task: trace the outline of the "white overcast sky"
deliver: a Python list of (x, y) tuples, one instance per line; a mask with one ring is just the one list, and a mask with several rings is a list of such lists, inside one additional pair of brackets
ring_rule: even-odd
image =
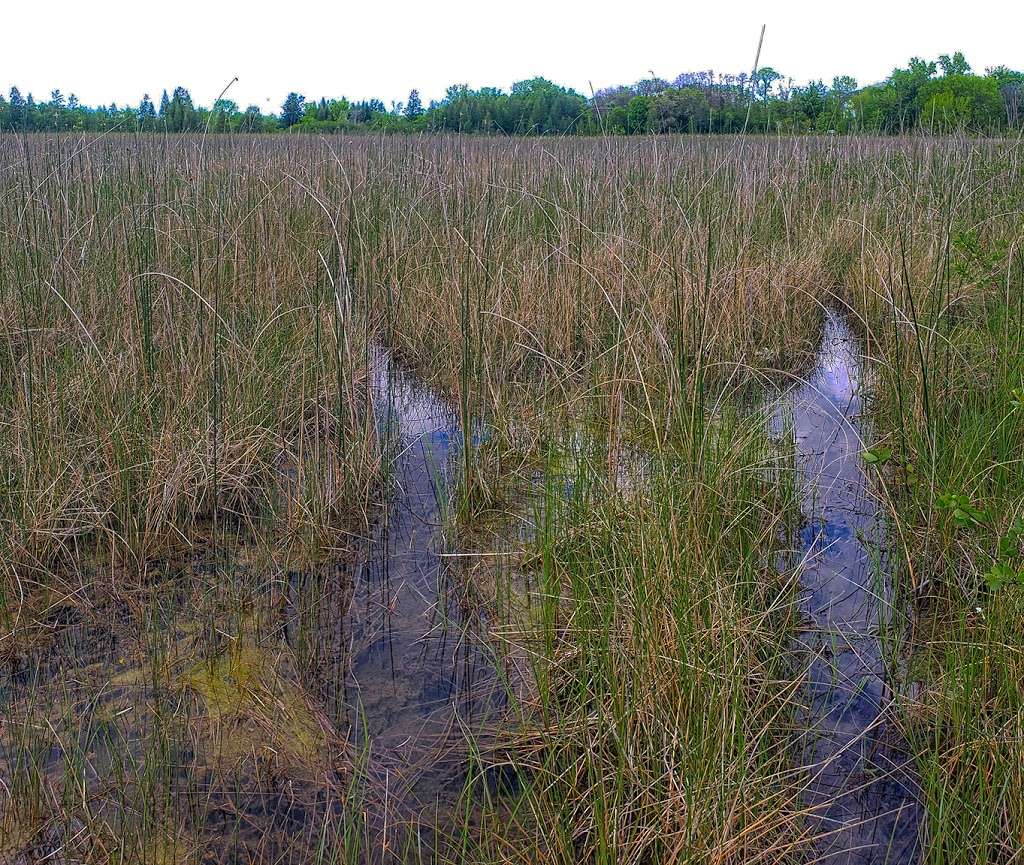
[(184, 84), (198, 103), (208, 105), (234, 76), (238, 76), (227, 97), (275, 113), (289, 90), (295, 90), (310, 98), (341, 96), (404, 101), (411, 87), (419, 88), (424, 102), (440, 97), (452, 82), (509, 87), (513, 81), (541, 75), (584, 92), (649, 76), (650, 70), (669, 80), (680, 72), (712, 68), (717, 72), (750, 71), (761, 23), (768, 25), (761, 61), (798, 82), (850, 73), (862, 84), (878, 80), (915, 55), (929, 58), (962, 49), (976, 70), (1001, 63), (1024, 68), (1024, 0), (980, 0), (955, 6), (942, 0), (861, 0), (857, 2), (654, 2), (639, 0), (618, 3), (547, 0), (411, 2), (404, 0), (363, 0), (359, 2), (180, 0), (160, 4), (151, 0), (8, 0), (3, 15), (0, 85), (5, 94), (12, 84), (42, 100), (56, 87), (88, 104), (136, 104), (146, 91), (157, 101), (162, 89)]

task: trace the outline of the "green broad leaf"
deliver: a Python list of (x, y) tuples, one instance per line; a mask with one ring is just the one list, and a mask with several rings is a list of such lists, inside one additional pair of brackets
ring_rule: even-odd
[(965, 507), (958, 507), (953, 510), (953, 519), (963, 527), (979, 524), (985, 520), (985, 513), (969, 506)]
[(987, 515), (984, 510), (981, 510), (970, 505), (967, 505), (964, 509), (972, 521), (979, 523), (983, 522), (987, 519)]
[(1000, 558), (1010, 559), (1016, 558), (1019, 553), (1020, 541), (1020, 537), (1010, 533), (1000, 538), (998, 544), (998, 551)]
[(920, 477), (914, 463), (908, 459), (900, 463), (903, 475), (902, 475), (904, 484), (911, 489), (916, 489), (920, 482)]
[(968, 497), (962, 494), (945, 493), (938, 496), (936, 500), (936, 506), (941, 510), (951, 511), (952, 519), (961, 527), (967, 527), (984, 522), (987, 518), (986, 513), (973, 505)]
[(985, 575), (985, 582), (988, 588), (992, 591), (997, 591), (1004, 586), (1010, 584), (1019, 584), (1024, 581), (1024, 571), (1015, 569), (1004, 562), (996, 562)]
[(891, 448), (882, 446), (876, 446), (876, 447), (864, 450), (862, 453), (862, 457), (867, 464), (878, 465), (882, 465), (891, 459), (893, 452)]

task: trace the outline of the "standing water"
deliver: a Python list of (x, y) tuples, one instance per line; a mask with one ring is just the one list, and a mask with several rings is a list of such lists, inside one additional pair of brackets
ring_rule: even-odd
[(869, 492), (860, 428), (865, 373), (857, 342), (842, 318), (831, 310), (826, 313), (824, 334), (816, 369), (806, 382), (788, 394), (784, 402), (791, 419), (795, 440), (803, 522), (797, 563), (801, 577), (801, 610), (806, 624), (797, 642), (805, 680), (797, 750), (808, 776), (803, 796), (815, 838), (815, 863), (885, 863), (893, 865), (918, 861), (921, 811), (910, 761), (891, 722), (894, 693), (887, 680), (884, 638), (894, 621), (891, 584), (885, 569), (883, 526)]
[(454, 463), (464, 443), (456, 410), (398, 367), (384, 349), (376, 349), (372, 374), (374, 410), (390, 461), (394, 493), (355, 577), (354, 596), (345, 626), (352, 659), (345, 684), (352, 740), (365, 759), (366, 770), (382, 797), (369, 796), (367, 805), (382, 810), (382, 817), (401, 822), (433, 817), (427, 809), (440, 803), (451, 804), (460, 793), (467, 771), (466, 740), (491, 720), (506, 702), (493, 657), (481, 636), (484, 624), (467, 602), (445, 554), (443, 528), (445, 506), (452, 492)]
[[(473, 769), (469, 752), (506, 705), (505, 691), (474, 606), (467, 603), (444, 547), (444, 509), (453, 483), (453, 462), (464, 442), (456, 411), (393, 364), (386, 352), (378, 351), (373, 362), (373, 407), (391, 470), (392, 492), (372, 535), (357, 558), (289, 572), (284, 606), (266, 590), (268, 573), (241, 545), (210, 565), (205, 550), (181, 563), (152, 568), (152, 599), (139, 612), (115, 600), (95, 612), (59, 600), (41, 615), (38, 629), (53, 633), (15, 653), (7, 643), (0, 667), (0, 862), (66, 861), (62, 851), (88, 850), (93, 830), (116, 833), (157, 852), (136, 858), (178, 862), (172, 851), (202, 851), (202, 861), (330, 861), (343, 846), (347, 862), (433, 861), (444, 842), (434, 828), (452, 820), (462, 829), (468, 811), (455, 811)], [(139, 805), (160, 801), (159, 820)], [(135, 778), (160, 779), (147, 787)]]

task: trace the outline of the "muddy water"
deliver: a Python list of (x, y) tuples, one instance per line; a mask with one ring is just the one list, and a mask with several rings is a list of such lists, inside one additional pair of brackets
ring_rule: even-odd
[[(336, 730), (351, 743), (368, 782), (361, 800), (372, 825), (371, 851), (389, 849), (400, 859), (410, 831), (432, 845), (428, 827), (456, 803), (472, 768), (466, 743), (498, 721), (506, 704), (506, 681), (486, 639), (486, 624), (466, 597), (442, 528), (464, 439), (455, 408), (424, 388), (380, 350), (373, 363), (373, 405), (389, 458), (393, 481), (385, 510), (354, 564), (322, 578), (310, 593), (310, 574), (291, 574), (283, 637), (298, 660), (303, 685), (321, 696)], [(805, 797), (815, 835), (815, 863), (909, 863), (917, 860), (920, 813), (914, 778), (891, 721), (892, 698), (880, 635), (891, 626), (891, 589), (885, 577), (884, 534), (862, 460), (861, 420), (864, 375), (857, 344), (840, 317), (829, 313), (817, 368), (807, 382), (782, 400), (796, 440), (804, 519), (796, 561), (803, 587), (801, 604), (806, 624), (798, 645), (807, 684), (797, 749), (808, 775)], [(31, 681), (22, 673), (0, 680), (0, 704), (8, 701), (74, 655), (108, 679), (120, 662), (112, 640), (90, 635), (73, 646), (54, 645), (50, 665), (39, 664)], [(621, 493), (631, 489), (640, 461), (616, 456), (612, 474)], [(293, 834), (324, 814), (309, 806), (303, 818), (289, 810), (279, 826)], [(264, 839), (267, 833), (255, 811), (245, 811)], [(325, 586), (334, 601), (309, 603)], [(586, 444), (573, 439), (567, 448), (577, 454)], [(317, 646), (316, 651), (299, 648), (303, 641)], [(313, 620), (302, 619), (308, 609), (316, 610)]]
[[(391, 477), (385, 507), (372, 532), (352, 559), (292, 573), (277, 581), (264, 563), (250, 568), (242, 554), (207, 574), (200, 561), (183, 564), (167, 577), (170, 584), (231, 585), (252, 603), (247, 617), (260, 624), (243, 654), (276, 689), (269, 696), (282, 699), (308, 723), (296, 728), (301, 739), (288, 749), (289, 726), (260, 715), (258, 732), (239, 727), (231, 736), (284, 755), (269, 775), (244, 754), (237, 770), (213, 764), (201, 718), (198, 733), (183, 719), (170, 733), (177, 755), (169, 795), (184, 804), (186, 791), (203, 788), (207, 811), (187, 815), (180, 821), (211, 861), (303, 861), (324, 827), (355, 826), (364, 861), (430, 861), (443, 839), (434, 836), (435, 827), (466, 820), (459, 799), (481, 770), (470, 758), (471, 743), (482, 741), (507, 706), (506, 680), (490, 648), (480, 611), (466, 598), (458, 557), (447, 551), (443, 529), (463, 441), (456, 411), (401, 370), (383, 350), (373, 360), (372, 397)], [(119, 797), (105, 793), (111, 777), (144, 773), (157, 698), (177, 707), (191, 691), (181, 687), (203, 656), (220, 657), (215, 644), (229, 644), (238, 626), (227, 609), (192, 610), (197, 594), (184, 590), (180, 601), (168, 585), (168, 623), (150, 622), (144, 639), (132, 614), (83, 618), (75, 611), (53, 613), (53, 638), (0, 672), (0, 782), (10, 782), (12, 767), (30, 753), (38, 775), (59, 790), (67, 773), (68, 754), (83, 755), (85, 784), (105, 804), (89, 806), (115, 828), (125, 807)], [(64, 744), (53, 744), (53, 736), (4, 735), (4, 719), (28, 717), (25, 730), (35, 729), (33, 718), (58, 718)], [(172, 680), (152, 685), (155, 653), (146, 640), (167, 644)], [(120, 761), (102, 754), (94, 729), (115, 729)], [(240, 671), (215, 684), (218, 692), (255, 687)], [(514, 789), (517, 779), (483, 776), (495, 793)], [(279, 582), (287, 586), (281, 610), (265, 587)], [(322, 711), (330, 732), (323, 749), (314, 723)], [(25, 836), (38, 840), (54, 821), (49, 819)], [(0, 788), (0, 818), (6, 810), (4, 790)], [(0, 863), (10, 852), (0, 843)]]
[(506, 703), (504, 685), (485, 637), (485, 624), (466, 596), (455, 571), (459, 557), (446, 548), (443, 527), (445, 510), (453, 494), (456, 464), (464, 444), (456, 410), (394, 363), (387, 352), (378, 348), (373, 365), (374, 409), (389, 458), (394, 492), (355, 575), (354, 594), (345, 626), (352, 650), (345, 683), (349, 728), (378, 791), (377, 806), (394, 812), (391, 816), (408, 820), (435, 803), (449, 802), (458, 796), (467, 773), (466, 741), (494, 720)]
[(789, 418), (795, 438), (803, 520), (796, 560), (802, 587), (800, 603), (806, 625), (798, 640), (798, 655), (805, 666), (804, 706), (799, 722), (798, 753), (809, 776), (804, 796), (815, 841), (815, 863), (912, 863), (918, 860), (921, 813), (916, 780), (893, 723), (894, 695), (887, 672), (883, 635), (897, 627), (884, 555), (884, 527), (869, 491), (867, 468), (863, 462), (862, 420), (865, 372), (858, 342), (840, 316), (829, 310), (816, 369), (807, 381), (784, 397), (782, 410)]

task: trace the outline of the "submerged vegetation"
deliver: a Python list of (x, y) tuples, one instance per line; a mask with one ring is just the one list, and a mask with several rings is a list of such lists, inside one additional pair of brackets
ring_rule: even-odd
[[(460, 137), (195, 136), (0, 136), (0, 670), (0, 861), (173, 862), (804, 862), (821, 851), (812, 772), (795, 746), (809, 703), (797, 636), (807, 630), (807, 582), (818, 542), (794, 429), (777, 421), (776, 393), (811, 385), (826, 323), (842, 317), (865, 367), (855, 419), (840, 405), (841, 422), (865, 438), (859, 466), (880, 537), (849, 537), (892, 586), (876, 633), (891, 701), (877, 721), (913, 767), (921, 862), (1010, 863), (1024, 838), (1021, 628), (1024, 615), (1024, 169), (1019, 141), (918, 138), (618, 137), (508, 140)], [(889, 838), (872, 838), (868, 861), (886, 862)]]

